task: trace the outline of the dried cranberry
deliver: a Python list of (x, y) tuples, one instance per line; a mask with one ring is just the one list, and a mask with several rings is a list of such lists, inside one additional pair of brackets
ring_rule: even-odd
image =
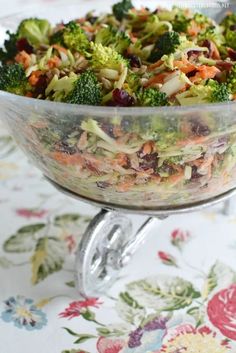
[(47, 87), (47, 76), (45, 75), (41, 75), (38, 79), (38, 80), (35, 87), (34, 95), (37, 96), (41, 94), (44, 95), (45, 91)]
[(110, 183), (103, 181), (99, 181), (101, 182), (96, 182), (97, 186), (102, 189), (105, 189), (109, 187), (110, 185)]
[(18, 40), (17, 39), (16, 46), (18, 51), (24, 51), (29, 54), (33, 53), (33, 47), (31, 46), (26, 38), (22, 38)]
[(152, 154), (147, 154), (142, 157), (142, 161), (140, 163), (140, 167), (145, 170), (151, 169), (156, 170), (157, 168), (158, 158), (158, 154), (156, 153), (150, 153)]
[[(218, 61), (216, 66), (222, 71), (231, 71), (231, 70), (233, 66), (233, 64), (229, 62), (225, 61)], [(235, 61), (236, 59), (236, 50), (235, 52)]]
[(189, 52), (188, 50), (187, 57), (188, 55), (188, 60), (193, 59), (191, 60), (198, 58), (202, 53), (201, 51), (195, 50), (190, 50)]
[(194, 70), (190, 72), (185, 75), (189, 78), (192, 77), (194, 77), (198, 71), (196, 70)]
[(197, 121), (192, 121), (191, 123), (191, 127), (192, 133), (196, 136), (208, 136), (210, 134), (210, 130), (208, 126), (204, 124), (203, 123), (196, 120)]
[(211, 41), (206, 39), (202, 44), (202, 46), (208, 48), (208, 54), (206, 51), (205, 55), (207, 58), (211, 58), (213, 53), (213, 48), (212, 43)]
[(114, 138), (115, 136), (114, 137), (113, 125), (112, 125), (108, 123), (103, 123), (101, 126), (102, 130), (106, 133), (111, 137)]
[(197, 179), (203, 176), (197, 172), (197, 168), (198, 167), (194, 166), (192, 168), (192, 173), (191, 178), (192, 180)]
[(231, 59), (234, 61), (236, 61), (236, 50), (232, 49), (233, 48), (228, 48), (228, 55), (230, 58)]
[(134, 98), (127, 93), (127, 91), (120, 89), (119, 90), (118, 88), (113, 91), (113, 102), (115, 106), (125, 107), (132, 106), (135, 102)]
[(138, 56), (131, 54), (127, 54), (126, 57), (129, 60), (131, 67), (136, 68), (140, 68), (142, 64), (141, 61), (141, 60)]
[(232, 25), (230, 27), (231, 32), (232, 31), (236, 31), (236, 24)]

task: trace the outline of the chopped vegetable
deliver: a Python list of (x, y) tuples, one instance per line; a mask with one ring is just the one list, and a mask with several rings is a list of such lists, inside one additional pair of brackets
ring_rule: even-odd
[(25, 95), (27, 88), (27, 81), (24, 70), (22, 66), (18, 64), (14, 64), (12, 65), (4, 65), (0, 66), (0, 90), (3, 90), (12, 93), (20, 95)]

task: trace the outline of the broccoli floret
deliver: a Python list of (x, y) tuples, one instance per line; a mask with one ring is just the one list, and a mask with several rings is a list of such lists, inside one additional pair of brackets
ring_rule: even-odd
[(63, 39), (65, 44), (68, 49), (73, 50), (80, 52), (82, 52), (88, 49), (89, 45), (89, 41), (83, 29), (76, 22), (72, 21), (66, 25), (64, 32), (63, 30)]
[(198, 40), (199, 42), (203, 42), (205, 40), (209, 40), (215, 43), (217, 47), (221, 47), (225, 42), (225, 39), (220, 27), (218, 26), (211, 26), (207, 28), (202, 32), (198, 35)]
[(137, 92), (140, 89), (141, 83), (140, 77), (135, 73), (134, 73), (131, 71), (129, 71), (127, 76), (126, 79), (127, 88), (126, 89), (129, 93), (133, 94), (133, 92)]
[(230, 72), (230, 73), (227, 80), (228, 87), (231, 93), (234, 94), (236, 93), (236, 65), (234, 65), (231, 71)]
[(87, 70), (79, 76), (78, 80), (74, 81), (74, 86), (71, 92), (66, 96), (65, 101), (65, 102), (73, 104), (92, 105), (99, 105), (101, 102), (101, 88), (95, 75), (92, 71), (88, 70)]
[(146, 88), (148, 89), (144, 89), (139, 96), (139, 101), (141, 106), (150, 106), (155, 107), (160, 106), (164, 106), (168, 105), (168, 98), (166, 94), (162, 92), (155, 88)]
[(10, 33), (10, 31), (7, 31), (6, 34), (7, 34), (9, 38), (4, 41), (4, 48), (0, 48), (0, 62), (5, 63), (8, 61), (13, 59), (17, 53), (17, 46), (18, 34), (16, 33)]
[(121, 21), (127, 14), (130, 9), (134, 7), (131, 1), (132, 0), (122, 0), (122, 1), (112, 6), (113, 13), (117, 20)]
[(232, 13), (225, 17), (221, 23), (222, 28), (223, 26), (224, 31), (225, 41), (227, 46), (231, 47), (231, 48), (236, 50), (236, 13)]
[(123, 54), (129, 46), (131, 43), (131, 41), (128, 35), (124, 32), (117, 31), (110, 26), (106, 27), (104, 27), (99, 30), (96, 35), (95, 39), (95, 43), (100, 44), (111, 47), (117, 51), (118, 53)]
[(21, 38), (26, 38), (29, 43), (33, 46), (39, 46), (42, 44), (48, 44), (49, 40), (49, 36), (51, 31), (51, 26), (49, 22), (47, 20), (43, 19), (34, 18), (30, 18), (30, 19), (23, 20), (20, 24), (18, 28), (18, 37)]
[(18, 64), (14, 64), (10, 65), (4, 65), (0, 66), (0, 90), (6, 91), (10, 93), (13, 93), (19, 95), (23, 95), (26, 93), (27, 85), (27, 79), (25, 73), (25, 72), (22, 66)]
[(232, 30), (228, 29), (225, 34), (226, 45), (231, 48), (235, 50), (236, 50), (236, 27), (235, 30)]
[(65, 24), (65, 26), (61, 29), (53, 34), (50, 38), (50, 43), (53, 44), (58, 44), (63, 46), (67, 48), (72, 51), (76, 51), (84, 53), (89, 47), (89, 41), (83, 29), (74, 21), (70, 21), (69, 23)]
[(102, 69), (107, 68), (116, 70), (120, 70), (122, 66), (126, 66), (128, 65), (128, 61), (124, 59), (122, 55), (117, 52), (117, 51), (110, 47), (104, 46), (102, 44), (98, 44), (91, 42), (91, 44), (92, 54), (90, 59), (91, 61), (91, 66), (95, 69)]
[(220, 24), (222, 26), (227, 30), (228, 29), (230, 29), (230, 27), (236, 25), (236, 13), (231, 13), (229, 14), (224, 18)]
[(194, 85), (187, 91), (176, 96), (177, 99), (181, 105), (190, 105), (210, 103), (225, 102), (226, 102), (230, 100), (230, 92), (226, 84), (224, 83), (220, 83), (211, 79), (204, 84)]
[(185, 14), (181, 12), (177, 14), (176, 13), (175, 20), (174, 18), (172, 25), (173, 23), (173, 30), (176, 32), (182, 33), (186, 33), (191, 21), (191, 19), (187, 18)]
[(167, 55), (175, 52), (176, 48), (180, 45), (180, 34), (174, 31), (169, 31), (171, 32), (166, 32), (162, 35), (159, 37), (151, 54), (149, 58), (149, 62), (154, 62), (160, 59), (163, 55)]

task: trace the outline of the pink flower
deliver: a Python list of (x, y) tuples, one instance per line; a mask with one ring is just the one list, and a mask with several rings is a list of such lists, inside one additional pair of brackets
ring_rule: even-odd
[(73, 235), (70, 235), (65, 238), (65, 239), (67, 247), (68, 247), (69, 253), (72, 253), (73, 251), (76, 247), (76, 243), (75, 239)]
[(175, 246), (181, 249), (182, 246), (188, 241), (191, 236), (189, 231), (185, 231), (180, 229), (176, 229), (172, 231), (171, 236), (171, 243)]
[(125, 346), (125, 341), (121, 339), (111, 339), (103, 337), (100, 337), (97, 343), (97, 347), (98, 353), (119, 353)]
[(78, 317), (83, 313), (90, 307), (99, 308), (99, 305), (103, 304), (96, 298), (90, 298), (83, 301), (75, 301), (69, 304), (69, 307), (66, 308), (65, 311), (60, 313), (59, 316), (62, 318), (66, 318), (71, 319), (77, 317)]
[(45, 216), (48, 212), (49, 211), (43, 210), (37, 210), (33, 209), (21, 208), (22, 209), (17, 209), (16, 212), (18, 216), (24, 217), (28, 219), (35, 217), (36, 218), (41, 218)]
[(233, 340), (236, 340), (236, 284), (233, 285), (226, 289), (220, 291), (210, 300), (208, 304), (207, 311), (209, 318), (213, 325), (219, 329), (224, 336)]
[(163, 264), (171, 266), (175, 266), (177, 267), (176, 259), (171, 255), (165, 252), (161, 251), (159, 251), (158, 254), (159, 259), (160, 259)]

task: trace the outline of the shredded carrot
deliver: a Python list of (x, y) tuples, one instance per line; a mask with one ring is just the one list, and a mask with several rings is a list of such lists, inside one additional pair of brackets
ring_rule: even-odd
[(184, 174), (183, 172), (181, 173), (177, 173), (179, 174), (172, 175), (168, 177), (168, 181), (173, 185), (176, 184), (184, 179)]
[(119, 183), (116, 188), (118, 190), (116, 191), (124, 192), (129, 190), (134, 184), (135, 183), (133, 179), (130, 178), (124, 181)]
[(204, 159), (202, 165), (201, 163), (201, 168), (205, 168), (210, 166), (212, 163), (214, 158), (212, 157), (214, 156), (211, 156), (206, 159)]
[(187, 60), (186, 59), (184, 60), (175, 60), (173, 63), (175, 67), (176, 67), (182, 72), (186, 74), (191, 72), (197, 69), (197, 66), (191, 63)]
[(38, 83), (39, 77), (44, 73), (40, 70), (35, 70), (37, 71), (33, 71), (30, 76), (28, 80), (31, 85), (31, 86), (35, 86)]
[(164, 72), (166, 73), (161, 73), (157, 75), (150, 78), (145, 85), (146, 86), (148, 87), (158, 83), (164, 83), (165, 78), (171, 73), (168, 73)]
[(156, 68), (160, 67), (162, 65), (163, 61), (161, 59), (156, 62), (152, 64), (148, 67), (148, 71), (152, 71)]
[(23, 51), (20, 52), (16, 55), (15, 60), (18, 63), (22, 64), (25, 69), (27, 69), (30, 65), (31, 61), (31, 57), (30, 56), (27, 52), (23, 50)]
[(119, 165), (123, 167), (127, 166), (127, 157), (125, 153), (118, 153), (116, 156), (115, 160), (118, 164)]
[(50, 58), (47, 63), (50, 70), (51, 69), (56, 68), (60, 66), (61, 62), (60, 58), (57, 56), (53, 56), (55, 57)]
[(154, 145), (154, 142), (153, 141), (149, 141), (147, 142), (143, 145), (142, 150), (143, 154), (146, 155), (152, 153)]
[(197, 68), (198, 71), (195, 76), (191, 77), (190, 76), (190, 81), (194, 83), (195, 82), (202, 79), (210, 79), (215, 77), (217, 73), (221, 72), (220, 71), (217, 67), (213, 66), (209, 66), (203, 65)]
[(60, 52), (60, 51), (66, 54), (67, 56), (67, 49), (66, 49), (63, 47), (59, 45), (55, 44), (51, 46), (53, 47), (53, 48)]
[(211, 47), (212, 53), (211, 58), (215, 60), (220, 60), (221, 58), (219, 51), (217, 47), (214, 42), (211, 41)]
[(88, 32), (93, 33), (95, 30), (96, 29), (91, 26), (86, 26), (84, 25), (80, 27), (86, 32)]
[(201, 26), (196, 23), (196, 22), (192, 20), (191, 22), (191, 26), (189, 27), (187, 31), (190, 36), (197, 36), (198, 34), (201, 30)]
[(236, 100), (236, 94), (233, 94), (233, 100)]
[(68, 155), (67, 153), (59, 152), (52, 152), (51, 156), (52, 156), (53, 159), (61, 163), (62, 164), (67, 165), (71, 165), (82, 164), (83, 160), (82, 156), (79, 154), (78, 153), (73, 155)]

